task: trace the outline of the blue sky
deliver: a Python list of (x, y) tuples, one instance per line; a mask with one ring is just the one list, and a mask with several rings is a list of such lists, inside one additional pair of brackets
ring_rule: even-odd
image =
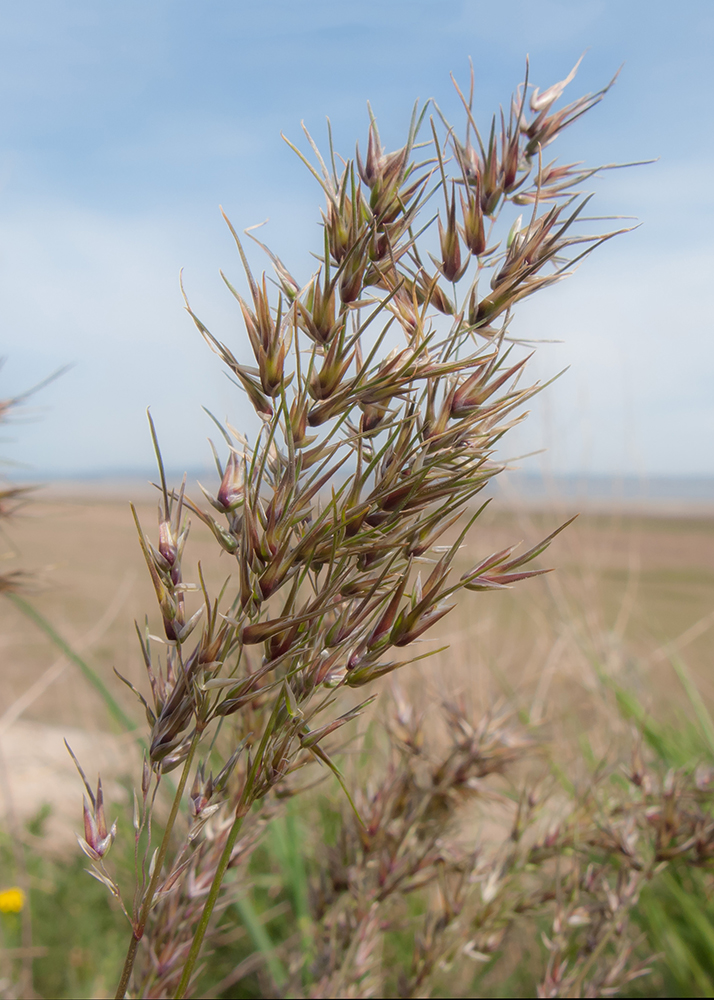
[(508, 446), (514, 454), (546, 446), (547, 457), (529, 461), (556, 471), (656, 474), (714, 474), (714, 325), (711, 62), (714, 39), (714, 5), (709, 1), (573, 0), (509, 3), (360, 0), (350, 4), (317, 0), (210, 1), (23, 0), (23, 4), (0, 3), (0, 294), (3, 328), (2, 396), (18, 392), (66, 363), (73, 369), (38, 395), (1, 447), (6, 457), (27, 462), (42, 476), (151, 467), (152, 457), (144, 410), (151, 404), (169, 466), (195, 468), (206, 464), (210, 426), (200, 404), (239, 425), (249, 420), (242, 401), (184, 313), (177, 280), (181, 268), (192, 305), (220, 338), (239, 346), (245, 335), (217, 269), (239, 276), (238, 261), (217, 207), (222, 203), (238, 229), (269, 219), (263, 238), (305, 278), (311, 272), (309, 250), (319, 247), (319, 189), (279, 137), (299, 138), (301, 119), (323, 141), (325, 115), (333, 122), (338, 147), (351, 156), (356, 138), (365, 141), (367, 100), (371, 100), (386, 143), (401, 144), (413, 99), (433, 97), (456, 117), (458, 107), (448, 73), (467, 80), (469, 55), (474, 60), (478, 112), (485, 121), (521, 80), (527, 53), (533, 82), (543, 88), (563, 78), (584, 50), (588, 50), (570, 94), (600, 88), (624, 62), (620, 78), (604, 102), (558, 144), (561, 156), (596, 163), (660, 158), (654, 165), (607, 174), (593, 183), (598, 213), (637, 215), (642, 227), (601, 249), (576, 275), (521, 309), (515, 329), (523, 335), (564, 341), (540, 348), (534, 370), (543, 378), (570, 364), (570, 372), (540, 397), (529, 420)]

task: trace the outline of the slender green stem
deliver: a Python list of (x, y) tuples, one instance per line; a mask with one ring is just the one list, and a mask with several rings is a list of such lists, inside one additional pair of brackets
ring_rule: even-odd
[(184, 968), (181, 980), (175, 995), (175, 1000), (182, 1000), (185, 996), (193, 970), (197, 961), (205, 934), (220, 891), (221, 885), (227, 868), (246, 813), (245, 808), (241, 802), (238, 808), (215, 874)]
[(133, 930), (115, 1000), (123, 1000), (126, 993), (133, 968), (138, 944), (143, 936), (148, 917), (155, 894), (170, 841), (172, 832), (192, 763), (203, 729), (197, 726), (194, 734), (173, 801), (171, 810), (161, 843), (156, 856), (150, 881), (144, 897), (138, 921)]
[(122, 972), (122, 976), (115, 996), (115, 1000), (121, 1000), (125, 997), (128, 984), (133, 968), (137, 949), (139, 942), (139, 938), (132, 934), (124, 965)]
[(219, 861), (216, 872), (193, 939), (176, 995), (174, 1000), (183, 1000), (194, 968), (198, 958), (203, 940), (239, 833), (246, 815), (255, 799), (254, 794), (256, 779), (262, 764), (270, 738), (274, 731), (283, 703), (283, 698), (279, 696), (276, 700), (262, 736), (258, 750), (245, 781), (242, 793), (236, 808), (235, 818)]

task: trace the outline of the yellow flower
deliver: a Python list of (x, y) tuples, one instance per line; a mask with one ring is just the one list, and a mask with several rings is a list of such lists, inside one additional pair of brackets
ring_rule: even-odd
[(23, 908), (25, 901), (25, 895), (22, 889), (18, 887), (10, 887), (12, 888), (0, 891), (0, 913), (19, 913)]

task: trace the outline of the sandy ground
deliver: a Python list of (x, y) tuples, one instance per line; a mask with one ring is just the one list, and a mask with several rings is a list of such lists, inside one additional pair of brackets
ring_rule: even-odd
[[(452, 689), (486, 703), (498, 696), (516, 697), (540, 718), (556, 715), (577, 717), (592, 679), (592, 658), (599, 657), (607, 668), (630, 672), (648, 696), (665, 704), (675, 701), (668, 655), (674, 651), (686, 658), (707, 703), (714, 705), (714, 682), (710, 679), (711, 639), (714, 628), (714, 511), (687, 509), (674, 511), (628, 510), (588, 511), (560, 537), (540, 564), (556, 567), (557, 572), (519, 586), (507, 594), (466, 595), (473, 603), (444, 620), (441, 639), (452, 643), (449, 653), (409, 669), (429, 699)], [(104, 679), (126, 711), (140, 717), (134, 699), (113, 676), (113, 667), (142, 687), (146, 686), (133, 624), (147, 616), (157, 629), (154, 598), (125, 496), (106, 491), (77, 495), (65, 489), (42, 494), (9, 525), (4, 549), (17, 555), (7, 565), (21, 565), (37, 574), (29, 599)], [(125, 801), (126, 793), (118, 780), (136, 769), (135, 743), (109, 726), (104, 706), (75, 667), (65, 662), (46, 637), (11, 607), (2, 601), (0, 713), (0, 810), (6, 827), (14, 814), (21, 825), (46, 803), (53, 809), (47, 825), (50, 842), (63, 850), (81, 828), (81, 784), (62, 740), (67, 739), (93, 781), (101, 769), (110, 801)], [(563, 503), (549, 508), (488, 509), (461, 558), (465, 565), (519, 539), (531, 546), (576, 510)], [(185, 565), (193, 572), (200, 559), (211, 588), (219, 586), (235, 567), (227, 556), (217, 558), (214, 540), (201, 525), (194, 525)], [(156, 528), (155, 492), (144, 483), (131, 488), (146, 532), (153, 538)]]
[(126, 738), (64, 726), (53, 726), (43, 722), (28, 722), (21, 719), (0, 735), (0, 820), (4, 828), (17, 837), (33, 839), (26, 831), (26, 824), (44, 811), (42, 845), (54, 853), (63, 853), (77, 846), (75, 834), (83, 834), (81, 779), (65, 745), (65, 739), (80, 762), (93, 790), (101, 772), (103, 789), (107, 802), (107, 820), (113, 822), (112, 809), (127, 802), (127, 791), (116, 779), (125, 775), (129, 761), (136, 764), (138, 758), (133, 741), (130, 745)]
[(49, 807), (49, 814), (43, 824), (45, 847), (56, 853), (62, 853), (76, 845), (75, 833), (83, 832), (81, 780), (65, 745), (65, 739), (79, 760), (92, 787), (96, 788), (97, 776), (101, 773), (104, 792), (108, 801), (107, 818), (112, 822), (112, 807), (126, 802), (127, 792), (116, 779), (125, 774), (128, 764), (138, 762), (138, 755), (126, 737), (117, 737), (104, 733), (92, 733), (76, 728), (23, 720), (19, 720), (0, 734), (0, 819), (5, 829), (24, 837), (26, 823), (36, 817), (41, 809)]

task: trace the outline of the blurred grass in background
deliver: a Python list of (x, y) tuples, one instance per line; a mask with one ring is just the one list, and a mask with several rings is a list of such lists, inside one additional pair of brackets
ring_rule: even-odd
[[(551, 549), (548, 561), (558, 571), (507, 593), (483, 594), (476, 617), (454, 614), (440, 636), (452, 649), (405, 669), (400, 683), (417, 709), (433, 714), (443, 698), (462, 697), (477, 716), (499, 702), (511, 705), (536, 732), (565, 791), (592, 780), (605, 761), (617, 761), (636, 726), (648, 751), (662, 770), (714, 767), (710, 629), (714, 622), (714, 517), (645, 513), (585, 512)], [(60, 737), (70, 727), (104, 738), (108, 720), (101, 700), (75, 668), (67, 667), (61, 685), (50, 684), (2, 736), (6, 790), (20, 820), (30, 883), (35, 990), (42, 997), (107, 997), (121, 963), (126, 930), (124, 917), (108, 902), (104, 888), (88, 879), (68, 834), (81, 826), (80, 787), (57, 802), (57, 774), (71, 770)], [(139, 561), (126, 502), (109, 496), (80, 499), (44, 497), (11, 525), (11, 538), (27, 569), (43, 571), (31, 602), (77, 646), (119, 597), (119, 604), (85, 656), (129, 713), (137, 710), (110, 675), (113, 667), (140, 684), (141, 670), (131, 622), (150, 604), (150, 581), (134, 575)], [(324, 846), (335, 844), (344, 804), (337, 786), (325, 781), (272, 820), (250, 864), (250, 888), (239, 897), (226, 932), (216, 940), (204, 996), (247, 997), (281, 995), (290, 955), (300, 951), (309, 961), (314, 887)], [(643, 934), (642, 955), (658, 953), (651, 976), (630, 984), (629, 995), (714, 995), (714, 909), (711, 871), (674, 865), (644, 890), (635, 914)], [(548, 959), (541, 938), (548, 920), (537, 915), (520, 924), (485, 963), (463, 958), (438, 974), (435, 995), (532, 996)], [(5, 607), (0, 718), (58, 657), (51, 644), (12, 607)], [(501, 547), (501, 541), (520, 534), (527, 545), (552, 529), (573, 511), (519, 507), (485, 515), (472, 551), (463, 552), (464, 565)], [(411, 894), (399, 928), (384, 935), (382, 958), (391, 995), (399, 996), (399, 973), (414, 955), (413, 925), (429, 906), (427, 890)], [(56, 736), (57, 754), (46, 768), (46, 782), (25, 799), (21, 726), (37, 726)], [(119, 766), (110, 775), (111, 816), (120, 815), (120, 835), (112, 858), (129, 885), (132, 873), (129, 794)], [(7, 990), (23, 954), (18, 914), (2, 914), (2, 976)], [(379, 758), (380, 706), (374, 706), (364, 748), (348, 743), (342, 756), (348, 775)], [(483, 807), (463, 813), (463, 837), (487, 842), (498, 822)], [(0, 840), (2, 888), (15, 884), (17, 857), (8, 832)], [(201, 525), (194, 525), (196, 558), (211, 544)], [(149, 522), (151, 497), (147, 487), (142, 518)], [(47, 551), (57, 562), (47, 567)]]

